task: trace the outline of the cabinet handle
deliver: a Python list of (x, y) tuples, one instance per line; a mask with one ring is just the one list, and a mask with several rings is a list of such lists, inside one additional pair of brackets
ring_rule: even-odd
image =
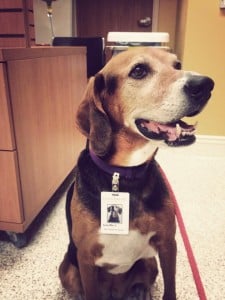
[(142, 18), (137, 21), (139, 22), (137, 22), (139, 27), (150, 27), (151, 23), (151, 21), (152, 21), (150, 17), (144, 17), (146, 18)]

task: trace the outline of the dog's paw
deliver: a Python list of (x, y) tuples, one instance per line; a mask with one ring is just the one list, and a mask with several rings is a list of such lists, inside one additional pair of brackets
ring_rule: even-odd
[(150, 300), (152, 299), (149, 291), (144, 284), (135, 284), (132, 288), (126, 300)]
[(74, 300), (86, 300), (83, 298), (85, 297), (80, 294), (76, 296), (75, 295)]
[(162, 299), (165, 300), (176, 300), (177, 299), (175, 295), (164, 295)]
[[(62, 285), (69, 295), (76, 297), (80, 297), (81, 294), (82, 296), (83, 291), (79, 270), (71, 263), (67, 252), (59, 268), (59, 275), (61, 282)], [(83, 300), (83, 298), (75, 298), (75, 300)]]

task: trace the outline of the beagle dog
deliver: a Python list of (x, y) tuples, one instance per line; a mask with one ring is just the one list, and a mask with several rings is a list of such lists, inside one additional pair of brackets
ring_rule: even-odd
[[(158, 273), (156, 255), (158, 255), (164, 282), (163, 300), (176, 300), (175, 281), (176, 264), (175, 215), (174, 208), (170, 193), (155, 158), (158, 146), (163, 143), (172, 146), (188, 145), (193, 143), (195, 127), (180, 120), (186, 116), (194, 116), (204, 108), (210, 98), (214, 83), (212, 79), (193, 72), (183, 71), (176, 55), (158, 49), (146, 47), (136, 47), (113, 57), (100, 72), (90, 79), (83, 99), (77, 113), (77, 126), (88, 139), (88, 147), (80, 154), (75, 171), (75, 181), (68, 191), (66, 206), (66, 210), (70, 242), (67, 251), (59, 269), (59, 275), (63, 286), (75, 299), (96, 300), (121, 299), (137, 299), (142, 300), (151, 299), (150, 289)], [(109, 218), (109, 212), (118, 217), (115, 222)]]

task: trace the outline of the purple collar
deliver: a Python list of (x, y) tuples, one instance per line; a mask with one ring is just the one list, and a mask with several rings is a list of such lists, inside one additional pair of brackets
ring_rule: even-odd
[(128, 179), (137, 179), (142, 177), (145, 173), (151, 161), (148, 162), (137, 166), (131, 167), (125, 167), (109, 165), (94, 153), (93, 151), (89, 150), (90, 156), (91, 157), (93, 162), (101, 169), (105, 172), (111, 175), (112, 175), (116, 172), (120, 174), (121, 177), (124, 177)]

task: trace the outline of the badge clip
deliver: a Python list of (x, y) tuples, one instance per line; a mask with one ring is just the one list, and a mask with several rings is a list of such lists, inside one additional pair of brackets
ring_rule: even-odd
[(119, 192), (119, 180), (120, 174), (116, 172), (115, 171), (112, 177), (112, 191), (115, 192)]

